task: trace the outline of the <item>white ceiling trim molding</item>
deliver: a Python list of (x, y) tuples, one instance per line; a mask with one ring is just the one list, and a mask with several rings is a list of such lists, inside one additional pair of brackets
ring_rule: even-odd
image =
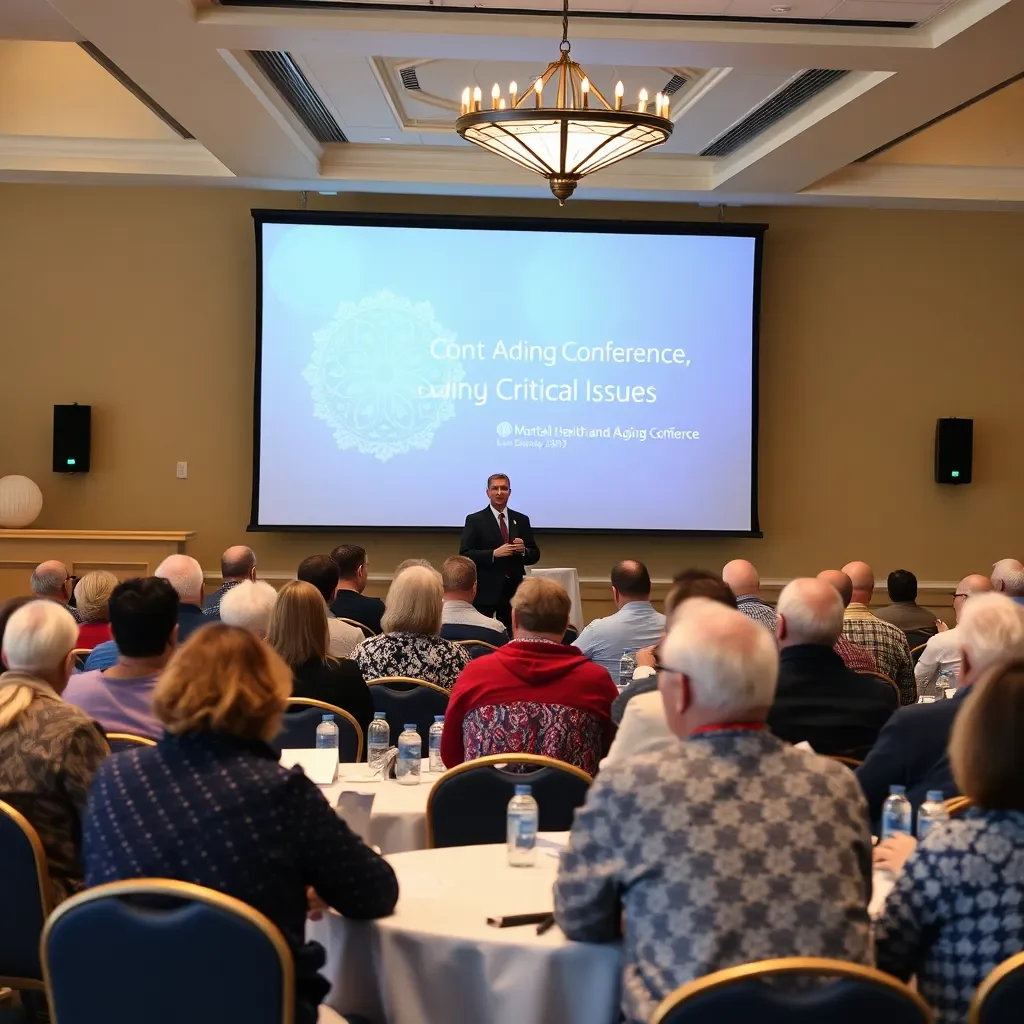
[(981, 201), (1024, 202), (1024, 168), (932, 165), (867, 164), (852, 165), (803, 190), (800, 195), (940, 199)]
[(183, 177), (234, 177), (231, 171), (196, 140), (136, 140), (80, 138), (18, 135), (1, 135), (0, 140), (0, 171), (23, 171), (155, 175), (171, 175)]

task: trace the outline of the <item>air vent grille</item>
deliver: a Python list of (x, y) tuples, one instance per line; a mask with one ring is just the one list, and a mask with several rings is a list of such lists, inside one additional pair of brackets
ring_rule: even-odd
[(274, 51), (250, 51), (250, 56), (280, 93), (313, 137), (320, 143), (339, 143), (347, 141), (342, 129), (293, 59), (289, 53)]
[(701, 156), (722, 157), (733, 153), (830, 86), (848, 74), (848, 70), (809, 70), (804, 72), (717, 138), (701, 152)]
[(662, 92), (667, 95), (671, 96), (678, 92), (683, 86), (687, 84), (688, 79), (683, 76), (675, 73), (663, 88)]
[(191, 140), (195, 137), (168, 112), (151, 97), (105, 54), (93, 44), (86, 40), (77, 44), (93, 59), (182, 139)]
[(400, 78), (405, 89), (412, 91), (422, 91), (415, 68), (405, 68), (400, 71)]

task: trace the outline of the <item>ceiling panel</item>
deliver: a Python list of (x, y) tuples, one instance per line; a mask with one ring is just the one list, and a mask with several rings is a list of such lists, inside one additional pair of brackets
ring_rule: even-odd
[(828, 15), (829, 19), (839, 19), (855, 21), (894, 21), (920, 23), (930, 18), (949, 5), (940, 3), (918, 2), (906, 2), (906, 0), (844, 0)]
[(85, 38), (45, 0), (0, 0), (0, 39), (15, 39), (31, 41), (80, 41)]
[[(782, 19), (824, 19), (842, 0), (778, 0), (732, 0), (724, 13), (728, 16)], [(772, 12), (772, 7), (781, 8)]]

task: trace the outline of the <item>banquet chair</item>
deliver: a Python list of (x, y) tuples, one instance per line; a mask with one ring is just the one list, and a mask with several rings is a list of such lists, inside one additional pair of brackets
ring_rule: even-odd
[(156, 741), (140, 735), (124, 732), (109, 732), (106, 736), (111, 752), (115, 753), (137, 747), (151, 747), (156, 745)]
[(974, 801), (970, 797), (962, 796), (955, 796), (944, 801), (944, 805), (946, 812), (949, 817), (957, 817), (961, 815), (974, 805)]
[(42, 940), (43, 975), (54, 1018), (60, 1024), (181, 1024), (222, 1024), (230, 1020), (252, 1024), (293, 1024), (295, 1004), (293, 957), (277, 926), (242, 901), (197, 885), (165, 879), (140, 879), (109, 883), (84, 891), (61, 904), (46, 923)]
[(353, 619), (345, 617), (338, 617), (338, 621), (360, 629), (366, 638), (378, 635), (373, 629), (365, 624)]
[(485, 641), (472, 639), (453, 641), (456, 645), (463, 648), (472, 659), (487, 655), (497, 650), (498, 647)]
[(876, 671), (874, 672), (857, 672), (858, 675), (876, 679), (884, 682), (891, 686), (896, 694), (898, 701), (900, 696), (900, 692), (898, 684), (890, 677), (880, 672)]
[(912, 659), (915, 650), (924, 647), (929, 639), (938, 633), (937, 627), (927, 627), (908, 631), (906, 635), (911, 651)]
[(424, 680), (401, 676), (388, 676), (367, 681), (376, 711), (384, 711), (390, 730), (390, 744), (394, 746), (406, 723), (414, 723), (420, 735), (424, 754), (428, 749), (428, 733), (436, 715), (444, 715), (447, 710), (450, 692), (442, 687)]
[(325, 713), (332, 714), (339, 731), (339, 761), (343, 763), (353, 763), (362, 761), (364, 741), (362, 728), (354, 717), (348, 711), (328, 703), (308, 698), (288, 698), (286, 711), (282, 719), (281, 730), (275, 740), (276, 749), (301, 749), (316, 747), (316, 730), (321, 723)]
[(911, 652), (912, 663), (916, 666), (920, 659), (928, 643), (925, 642), (911, 648), (910, 654)]
[[(0, 927), (0, 985), (38, 995), (29, 998), (41, 1000), (44, 986), (39, 948), (45, 922), (52, 909), (53, 895), (44, 848), (36, 830), (22, 814), (6, 802), (0, 801), (0, 862), (3, 866), (0, 876), (0, 905), (3, 909), (3, 923)], [(26, 1006), (30, 1000), (23, 997)]]
[(89, 656), (92, 652), (92, 648), (74, 648), (71, 653), (74, 657), (74, 665), (76, 670), (83, 671), (87, 660)]
[[(724, 1021), (755, 1021), (759, 1024), (818, 1024), (825, 1019), (832, 1024), (932, 1024), (933, 1016), (925, 1001), (914, 990), (875, 968), (838, 960), (808, 957), (789, 957), (755, 962), (721, 970), (681, 986), (658, 1005), (649, 1024), (720, 1024)], [(833, 979), (826, 983), (794, 986), (778, 983), (785, 977), (802, 980), (810, 978)]]
[(1024, 952), (1012, 956), (995, 967), (980, 984), (972, 1000), (968, 1015), (968, 1024), (1016, 1024), (1021, 1018), (1021, 1008), (1024, 1004)]
[(834, 760), (844, 765), (852, 770), (859, 768), (863, 763), (863, 761), (858, 759), (843, 755), (825, 755), (830, 759)]
[[(507, 806), (517, 784), (529, 784), (539, 807), (539, 831), (568, 831), (571, 827), (575, 809), (583, 804), (593, 778), (581, 769), (545, 756), (529, 754), (498, 754), (467, 761), (446, 772), (435, 782), (428, 797), (426, 815), (428, 848), (504, 843), (506, 839), (506, 820)], [(502, 770), (501, 766), (526, 767), (528, 772)]]

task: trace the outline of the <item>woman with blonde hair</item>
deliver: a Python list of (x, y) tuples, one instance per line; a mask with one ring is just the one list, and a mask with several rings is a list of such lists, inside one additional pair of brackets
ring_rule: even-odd
[(976, 987), (1000, 962), (1024, 948), (1024, 760), (1024, 661), (991, 668), (972, 688), (954, 722), (948, 753), (960, 792), (975, 804), (966, 815), (932, 827), (909, 855), (875, 927), (877, 966), (903, 980), (916, 974), (919, 991), (934, 1009), (936, 1024), (965, 1021)]
[(74, 589), (75, 604), (81, 624), (78, 635), (77, 648), (91, 650), (101, 643), (112, 640), (112, 634), (109, 621), (108, 602), (113, 591), (119, 582), (117, 577), (108, 571), (98, 570), (87, 574), (80, 579)]
[(404, 676), (429, 681), (450, 690), (470, 659), (465, 649), (440, 637), (443, 600), (442, 576), (434, 569), (426, 565), (412, 564), (395, 575), (385, 600), (386, 610), (382, 619), (383, 634), (366, 639), (354, 652), (353, 657), (367, 680), (390, 676)]
[(296, 1024), (313, 1024), (330, 985), (317, 972), (325, 960), (321, 946), (304, 941), (308, 889), (348, 918), (371, 919), (392, 913), (399, 890), (392, 867), (354, 835), (300, 768), (283, 769), (268, 743), (278, 732), (292, 684), (292, 672), (272, 648), (243, 629), (217, 623), (198, 630), (174, 655), (157, 686), (153, 705), (167, 732), (155, 747), (133, 748), (107, 760), (95, 778), (84, 835), (86, 882), (91, 885), (132, 878), (162, 877), (204, 885), (242, 900), (265, 915), (280, 928), (294, 954), (296, 978)]
[(343, 709), (354, 716), (365, 735), (374, 713), (372, 698), (363, 676), (355, 662), (348, 658), (338, 659), (328, 655), (329, 633), (326, 605), (319, 590), (311, 584), (303, 581), (291, 581), (279, 593), (271, 614), (267, 640), (290, 667), (293, 675), (292, 696), (319, 700)]

